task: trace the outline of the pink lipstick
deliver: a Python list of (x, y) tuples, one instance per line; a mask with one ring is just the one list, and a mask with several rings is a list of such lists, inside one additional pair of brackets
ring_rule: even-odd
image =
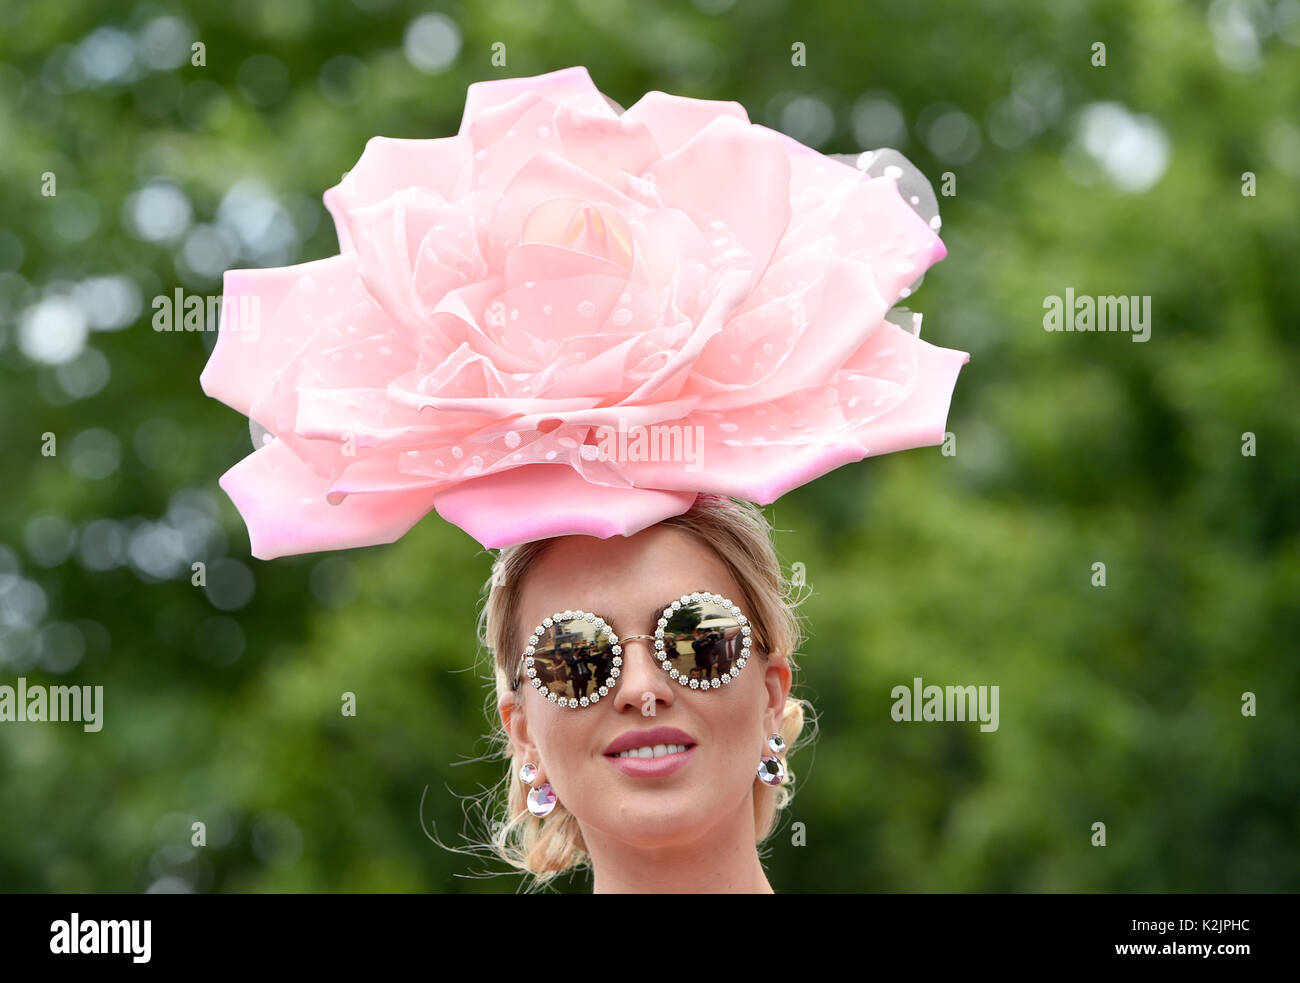
[(673, 774), (689, 762), (697, 746), (692, 736), (681, 730), (669, 727), (657, 727), (652, 729), (627, 731), (614, 740), (605, 750), (605, 756), (612, 765), (630, 777), (656, 778)]

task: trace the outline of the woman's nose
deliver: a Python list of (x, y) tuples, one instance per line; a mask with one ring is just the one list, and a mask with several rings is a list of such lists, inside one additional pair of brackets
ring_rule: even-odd
[(621, 640), (622, 661), (616, 705), (621, 709), (625, 706), (639, 706), (643, 713), (651, 714), (656, 711), (646, 711), (646, 707), (661, 704), (665, 707), (672, 705), (674, 695), (670, 680), (657, 659), (652, 637), (637, 636)]

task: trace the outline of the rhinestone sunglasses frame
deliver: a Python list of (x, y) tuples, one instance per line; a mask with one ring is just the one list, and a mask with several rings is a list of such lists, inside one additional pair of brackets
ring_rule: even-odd
[[(525, 671), (533, 686), (553, 704), (569, 709), (586, 708), (611, 693), (617, 684), (622, 664), (622, 649), (619, 637), (605, 620), (595, 613), (578, 610), (566, 610), (546, 618), (534, 629), (522, 654), (515, 680), (516, 689), (521, 681), (520, 672)], [(661, 667), (682, 686), (698, 690), (717, 689), (735, 679), (747, 663), (751, 647), (751, 627), (746, 617), (732, 601), (718, 594), (709, 592), (694, 592), (683, 595), (665, 607), (658, 621), (654, 635), (654, 653)], [(599, 687), (593, 695), (579, 698), (561, 697), (547, 689), (538, 676), (535, 666), (536, 647), (543, 633), (557, 623), (579, 620), (591, 623), (598, 632), (609, 635), (612, 655), (609, 681)], [(683, 606), (703, 601), (718, 604), (734, 617), (741, 630), (742, 652), (730, 669), (719, 677), (706, 681), (688, 677), (675, 668), (666, 652), (665, 631), (669, 618)], [(649, 637), (645, 635), (631, 635), (627, 639)]]

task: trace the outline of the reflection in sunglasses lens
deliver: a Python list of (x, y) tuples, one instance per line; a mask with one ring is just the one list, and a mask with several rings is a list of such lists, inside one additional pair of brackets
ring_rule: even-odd
[(661, 658), (672, 678), (693, 688), (716, 688), (734, 678), (748, 653), (748, 639), (743, 618), (734, 606), (728, 607), (725, 601), (705, 599), (683, 604), (666, 616), (667, 622), (663, 627)]
[(609, 693), (618, 675), (621, 660), (614, 651), (610, 633), (601, 626), (583, 619), (556, 621), (545, 627), (533, 645), (533, 654), (525, 659), (526, 671), (537, 687), (553, 702), (561, 702), (569, 706), (587, 706)]

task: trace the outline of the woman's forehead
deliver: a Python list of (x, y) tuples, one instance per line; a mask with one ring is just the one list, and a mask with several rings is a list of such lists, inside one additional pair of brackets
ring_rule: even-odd
[(654, 526), (631, 537), (616, 536), (605, 539), (586, 536), (559, 537), (527, 572), (520, 596), (520, 630), (529, 631), (542, 619), (560, 610), (576, 609), (592, 612), (606, 619), (623, 635), (653, 630), (653, 621), (646, 623), (651, 614), (683, 594), (699, 591), (717, 592), (740, 604), (739, 587), (714, 551), (695, 536), (674, 527)]

